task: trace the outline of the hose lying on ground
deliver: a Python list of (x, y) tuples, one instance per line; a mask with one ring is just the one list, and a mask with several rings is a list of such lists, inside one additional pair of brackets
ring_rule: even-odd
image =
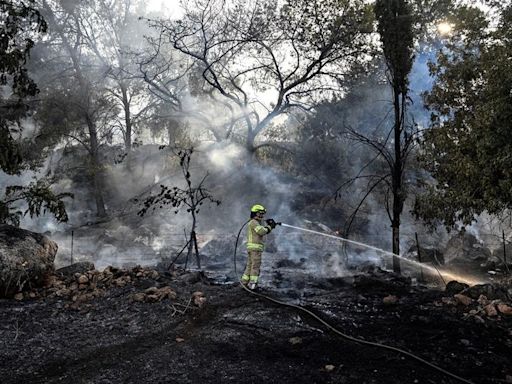
[(297, 309), (306, 313), (318, 321), (336, 334), (348, 340), (361, 344), (386, 349), (402, 354), (428, 366), (452, 378), (467, 384), (473, 384), (472, 382), (448, 371), (434, 364), (427, 361), (422, 358), (407, 351), (399, 348), (380, 343), (363, 340), (344, 333), (340, 331), (311, 311), (301, 306), (281, 301), (249, 289), (243, 284), (238, 276), (236, 264), (236, 257), (238, 244), (241, 232), (246, 225), (250, 220), (248, 220), (243, 224), (238, 233), (235, 244), (233, 262), (234, 260), (234, 270), (235, 274), (239, 280), (240, 285), (244, 290), (253, 295), (260, 297), (277, 304)]

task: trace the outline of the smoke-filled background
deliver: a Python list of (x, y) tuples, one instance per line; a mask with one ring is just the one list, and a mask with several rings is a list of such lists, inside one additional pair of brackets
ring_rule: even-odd
[[(82, 260), (93, 261), (97, 267), (179, 262), (195, 268), (195, 257), (185, 258), (188, 249), (178, 258), (194, 228), (204, 269), (232, 274), (233, 252), (238, 230), (247, 221), (252, 204), (262, 204), (275, 221), (355, 240), (389, 252), (392, 248), (389, 169), (380, 149), (393, 145), (393, 97), (386, 66), (375, 31), (369, 30), (367, 8), (354, 5), (353, 13), (346, 15), (327, 1), (314, 10), (304, 1), (282, 4), (267, 2), (185, 1), (181, 3), (118, 0), (82, 1), (38, 1), (37, 7), (48, 24), (48, 31), (38, 37), (26, 66), (41, 92), (30, 101), (31, 110), (21, 121), (20, 139), (28, 166), (19, 176), (1, 175), (1, 190), (11, 185), (25, 186), (44, 178), (55, 194), (70, 193), (74, 197), (63, 197), (68, 220), (60, 223), (46, 208), (37, 216), (24, 213), (28, 205), (21, 199), (10, 203), (10, 213), (21, 212), (19, 226), (47, 234), (60, 245), (56, 262), (59, 266)], [(339, 276), (367, 264), (391, 269), (390, 256), (370, 249), (279, 226), (268, 239), (265, 269), (294, 266), (321, 276)], [(400, 214), (400, 253), (410, 258), (418, 238), (422, 247), (443, 252), (448, 242), (458, 235), (459, 223), (450, 234), (442, 224), (432, 230), (411, 212), (416, 198), (431, 177), (415, 158), (420, 149), (413, 147), (404, 161), (404, 206)], [(417, 34), (408, 81), (405, 139), (417, 142), (431, 123), (431, 111), (425, 108), (423, 94), (431, 91), (435, 80), (427, 65), (436, 62), (436, 53), (445, 45), (433, 25), (422, 26), (431, 33), (429, 39)], [(499, 249), (504, 223), (490, 216), (465, 229), (477, 239), (470, 247), (491, 249), (483, 260), (488, 263), (492, 249)], [(152, 203), (164, 188), (201, 188), (208, 197), (197, 209), (195, 228), (187, 204)], [(179, 150), (192, 149), (189, 166), (185, 170)], [(237, 259), (244, 266), (243, 231)], [(332, 47), (321, 46), (321, 39), (331, 39)], [(321, 38), (315, 32), (318, 25), (324, 29)], [(301, 25), (300, 34), (291, 27)]]

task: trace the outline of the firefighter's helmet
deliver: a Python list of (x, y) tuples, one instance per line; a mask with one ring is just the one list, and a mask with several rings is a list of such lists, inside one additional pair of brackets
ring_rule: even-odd
[(251, 207), (251, 212), (254, 213), (266, 213), (266, 209), (261, 205), (257, 204)]

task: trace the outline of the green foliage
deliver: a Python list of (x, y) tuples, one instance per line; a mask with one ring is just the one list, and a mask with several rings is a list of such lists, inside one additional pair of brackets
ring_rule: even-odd
[[(29, 76), (25, 66), (30, 51), (34, 45), (34, 37), (45, 32), (47, 27), (46, 23), (40, 14), (33, 6), (34, 1), (23, 2), (19, 1), (0, 1), (0, 85), (3, 89), (0, 93), (0, 169), (9, 174), (18, 173), (22, 165), (22, 158), (19, 152), (18, 144), (13, 135), (21, 131), (20, 119), (26, 115), (28, 107), (23, 103), (23, 99), (37, 94), (38, 90), (36, 84)], [(6, 87), (10, 88), (8, 92)]]
[[(59, 222), (67, 222), (68, 218), (63, 199), (69, 197), (74, 197), (69, 193), (65, 193), (55, 194), (51, 189), (51, 180), (43, 178), (36, 181), (26, 186), (20, 186), (16, 185), (6, 187), (4, 200), (0, 202), (0, 223), (9, 223), (18, 227), (21, 216), (29, 214), (32, 217), (47, 213), (51, 213)], [(26, 208), (20, 208), (19, 203), (23, 201)]]
[(501, 16), (493, 21), (498, 23), (495, 29), (488, 28), (490, 24), (481, 10), (470, 7), (461, 7), (458, 11), (458, 20), (454, 34), (438, 57), (437, 64), (431, 64), (431, 72), (437, 78), (433, 88), (426, 96), (425, 100), (432, 113), (432, 125), (423, 138), (421, 160), (437, 183), (429, 186), (426, 194), (417, 199), (415, 213), (431, 224), (442, 223), (451, 228), (459, 221), (467, 225), (475, 220), (476, 215), (486, 211), (492, 214), (500, 214), (503, 210), (512, 208), (512, 132), (509, 125), (512, 120), (512, 47), (511, 6), (494, 9)]
[(414, 57), (412, 52), (414, 43), (413, 34), (413, 19), (410, 8), (407, 1), (403, 0), (377, 0), (375, 6), (375, 12), (378, 24), (377, 27), (383, 45), (382, 47), (390, 75), (393, 88), (396, 87), (399, 93), (406, 94), (408, 85), (408, 76), (411, 71)]

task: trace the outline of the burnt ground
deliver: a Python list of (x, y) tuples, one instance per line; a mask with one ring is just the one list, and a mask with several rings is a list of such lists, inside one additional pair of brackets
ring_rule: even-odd
[[(79, 304), (72, 299), (44, 293), (20, 301), (4, 299), (0, 301), (0, 382), (4, 384), (23, 383), (357, 383), (454, 383), (458, 381), (410, 358), (388, 350), (356, 343), (342, 338), (302, 312), (253, 296), (234, 284), (218, 284), (205, 278), (197, 279), (162, 274), (154, 279), (136, 279), (124, 286), (112, 286), (102, 294)], [(512, 382), (512, 316), (484, 316), (475, 299), (466, 305), (453, 301), (453, 293), (413, 286), (382, 274), (364, 278), (311, 281), (301, 289), (265, 288), (261, 293), (310, 309), (339, 330), (354, 337), (405, 349), (455, 374), (477, 383)], [(156, 302), (134, 301), (133, 294), (154, 286), (171, 286), (177, 297), (168, 297)], [(206, 300), (194, 303), (192, 294), (200, 290)]]

